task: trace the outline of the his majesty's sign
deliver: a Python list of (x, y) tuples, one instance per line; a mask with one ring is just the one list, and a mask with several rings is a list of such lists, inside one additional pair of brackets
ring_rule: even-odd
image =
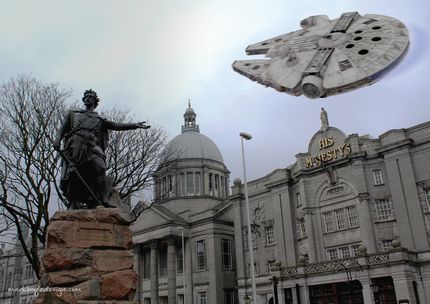
[(335, 159), (342, 158), (346, 156), (351, 153), (351, 147), (349, 144), (341, 143), (340, 145), (336, 145), (334, 138), (330, 136), (319, 140), (319, 144), (320, 154), (312, 155), (306, 158), (306, 167), (308, 168), (320, 166), (324, 162), (328, 162)]

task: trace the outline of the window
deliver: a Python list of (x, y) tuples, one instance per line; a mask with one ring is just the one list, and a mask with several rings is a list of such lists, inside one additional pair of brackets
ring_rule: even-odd
[(209, 303), (207, 301), (207, 296), (206, 292), (198, 292), (198, 294), (197, 298), (198, 304), (205, 304)]
[(359, 226), (358, 215), (356, 210), (356, 206), (353, 205), (342, 209), (337, 209), (333, 211), (329, 212), (324, 212), (323, 215), (325, 225), (325, 229), (326, 233), (349, 228), (354, 228)]
[(359, 252), (359, 248), (361, 246), (358, 244), (354, 244), (356, 245), (351, 245), (352, 256), (358, 256)]
[(167, 193), (167, 181), (166, 177), (163, 177), (162, 180), (162, 188), (161, 192), (162, 191), (161, 195), (162, 197), (166, 197)]
[(285, 288), (284, 290), (285, 304), (291, 304), (295, 303), (293, 301), (293, 293), (292, 288)]
[(176, 261), (177, 265), (177, 273), (183, 273), (183, 258), (182, 243), (179, 243), (176, 251), (177, 253), (177, 257)]
[[(254, 270), (253, 268), (254, 272), (254, 275), (257, 276), (258, 276), (258, 266), (256, 262), (254, 262)], [(251, 275), (251, 271), (250, 273), (251, 269), (250, 264), (248, 264), (248, 269), (250, 277)]]
[(233, 290), (225, 290), (224, 293), (224, 303), (227, 304), (235, 304), (235, 291)]
[(182, 294), (178, 294), (177, 296), (178, 302), (176, 303), (181, 304), (185, 304), (184, 301), (184, 295)]
[(197, 270), (202, 270), (206, 269), (206, 265), (205, 246), (205, 241), (203, 240), (201, 240), (196, 242), (197, 263)]
[(339, 259), (338, 258), (337, 249), (331, 249), (327, 250), (328, 255), (328, 259), (331, 260)]
[(200, 172), (196, 172), (195, 175), (195, 185), (194, 183), (195, 189), (194, 188), (195, 192), (195, 195), (200, 195), (201, 193), (200, 187), (201, 181), (201, 176)]
[(353, 244), (353, 245), (334, 248), (332, 248), (327, 250), (327, 254), (328, 260), (341, 259), (349, 258), (349, 257), (358, 255), (359, 251), (360, 244)]
[(222, 239), (221, 241), (222, 253), (222, 268), (224, 269), (228, 269), (228, 270), (232, 269), (232, 249), (231, 240)]
[(193, 179), (194, 177), (192, 172), (187, 172), (186, 175), (186, 181), (187, 195), (189, 196), (193, 195)]
[(173, 187), (173, 176), (169, 175), (168, 178), (168, 189), (170, 196), (172, 195)]
[(150, 278), (150, 267), (151, 263), (150, 256), (150, 248), (147, 247), (143, 249), (143, 259), (144, 257), (143, 266), (143, 278), (145, 279)]
[(347, 208), (348, 217), (349, 223), (349, 227), (354, 228), (352, 227), (357, 227), (359, 226), (358, 222), (358, 218), (356, 210), (356, 206), (350, 206), (348, 207)]
[(387, 199), (376, 199), (375, 202), (376, 211), (377, 215), (377, 219), (378, 221), (382, 221), (393, 220), (394, 218), (393, 209), (391, 200)]
[(350, 252), (349, 247), (345, 246), (347, 247), (341, 247), (339, 248), (340, 258), (346, 258), (350, 257)]
[(215, 191), (214, 195), (217, 197), (219, 197), (219, 175), (217, 174), (215, 174)]
[(273, 225), (265, 227), (266, 243), (266, 245), (271, 245), (275, 244), (274, 229)]
[(25, 273), (24, 278), (27, 279), (32, 277), (33, 273), (32, 266), (28, 264), (28, 265), (25, 266)]
[(392, 244), (393, 240), (382, 240), (381, 242), (381, 246), (383, 251), (387, 251), (391, 249), (392, 248)]
[(380, 170), (374, 170), (373, 173), (374, 181), (374, 185), (382, 185), (384, 184), (382, 175), (382, 171)]
[(295, 206), (300, 207), (302, 205), (301, 196), (299, 192), (297, 194), (296, 192), (297, 205)]
[(271, 273), (272, 272), (272, 268), (276, 267), (275, 266), (275, 260), (270, 260), (272, 261), (267, 261), (268, 271), (268, 273)]
[(209, 173), (209, 195), (213, 195), (213, 174), (211, 173)]
[(335, 211), (336, 225), (338, 230), (341, 230), (347, 228), (345, 217), (345, 214), (344, 209), (338, 209), (336, 210)]
[(167, 246), (161, 246), (159, 250), (159, 272), (160, 276), (167, 276)]
[(162, 178), (161, 195), (163, 197), (168, 197), (172, 195), (173, 185), (173, 178), (170, 174), (168, 177), (164, 177)]
[(297, 233), (298, 239), (301, 239), (306, 237), (305, 222), (304, 218), (301, 218), (297, 219), (296, 228), (297, 226)]
[(323, 214), (325, 229), (326, 232), (332, 232), (337, 230), (341, 230), (349, 228), (354, 228), (359, 226), (357, 210), (356, 206), (351, 206), (341, 209), (337, 209), (333, 211), (325, 212)]
[(185, 174), (183, 173), (181, 173), (179, 177), (180, 191), (179, 195), (181, 196), (185, 196)]
[(324, 217), (325, 227), (326, 232), (330, 232), (334, 231), (334, 227), (333, 220), (332, 212), (327, 212), (323, 213)]

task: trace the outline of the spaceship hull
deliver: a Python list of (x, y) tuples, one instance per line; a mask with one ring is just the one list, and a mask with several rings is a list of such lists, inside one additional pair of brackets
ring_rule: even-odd
[(321, 98), (346, 92), (374, 83), (399, 64), (407, 52), (409, 44), (409, 34), (405, 25), (395, 18), (372, 14), (361, 16), (356, 12), (343, 13), (339, 18), (331, 20), (326, 16), (311, 16), (301, 22), (303, 29), (275, 37), (248, 46), (246, 50), (247, 54), (266, 54), (267, 59), (249, 60), (239, 60), (232, 63), (233, 70), (263, 85), (295, 96), (304, 95), (310, 98)]

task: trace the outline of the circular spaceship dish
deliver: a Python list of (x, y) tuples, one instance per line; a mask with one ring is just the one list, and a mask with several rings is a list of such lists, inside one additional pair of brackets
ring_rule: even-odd
[(233, 70), (261, 84), (291, 95), (297, 96), (304, 95), (309, 98), (315, 99), (343, 93), (368, 85), (372, 84), (381, 78), (401, 61), (407, 52), (409, 44), (409, 34), (405, 25), (397, 19), (387, 16), (372, 14), (361, 15), (357, 12), (348, 12), (342, 14), (339, 18), (331, 20), (326, 15), (311, 16), (299, 22), (302, 29), (249, 45), (246, 49), (247, 55), (266, 55), (266, 59), (246, 60), (239, 60), (232, 63)]

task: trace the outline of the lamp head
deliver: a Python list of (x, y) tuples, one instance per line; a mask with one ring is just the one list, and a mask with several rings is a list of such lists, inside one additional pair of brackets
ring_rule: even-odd
[(240, 132), (240, 137), (241, 137), (246, 140), (248, 140), (252, 139), (252, 135), (248, 133), (244, 132)]

